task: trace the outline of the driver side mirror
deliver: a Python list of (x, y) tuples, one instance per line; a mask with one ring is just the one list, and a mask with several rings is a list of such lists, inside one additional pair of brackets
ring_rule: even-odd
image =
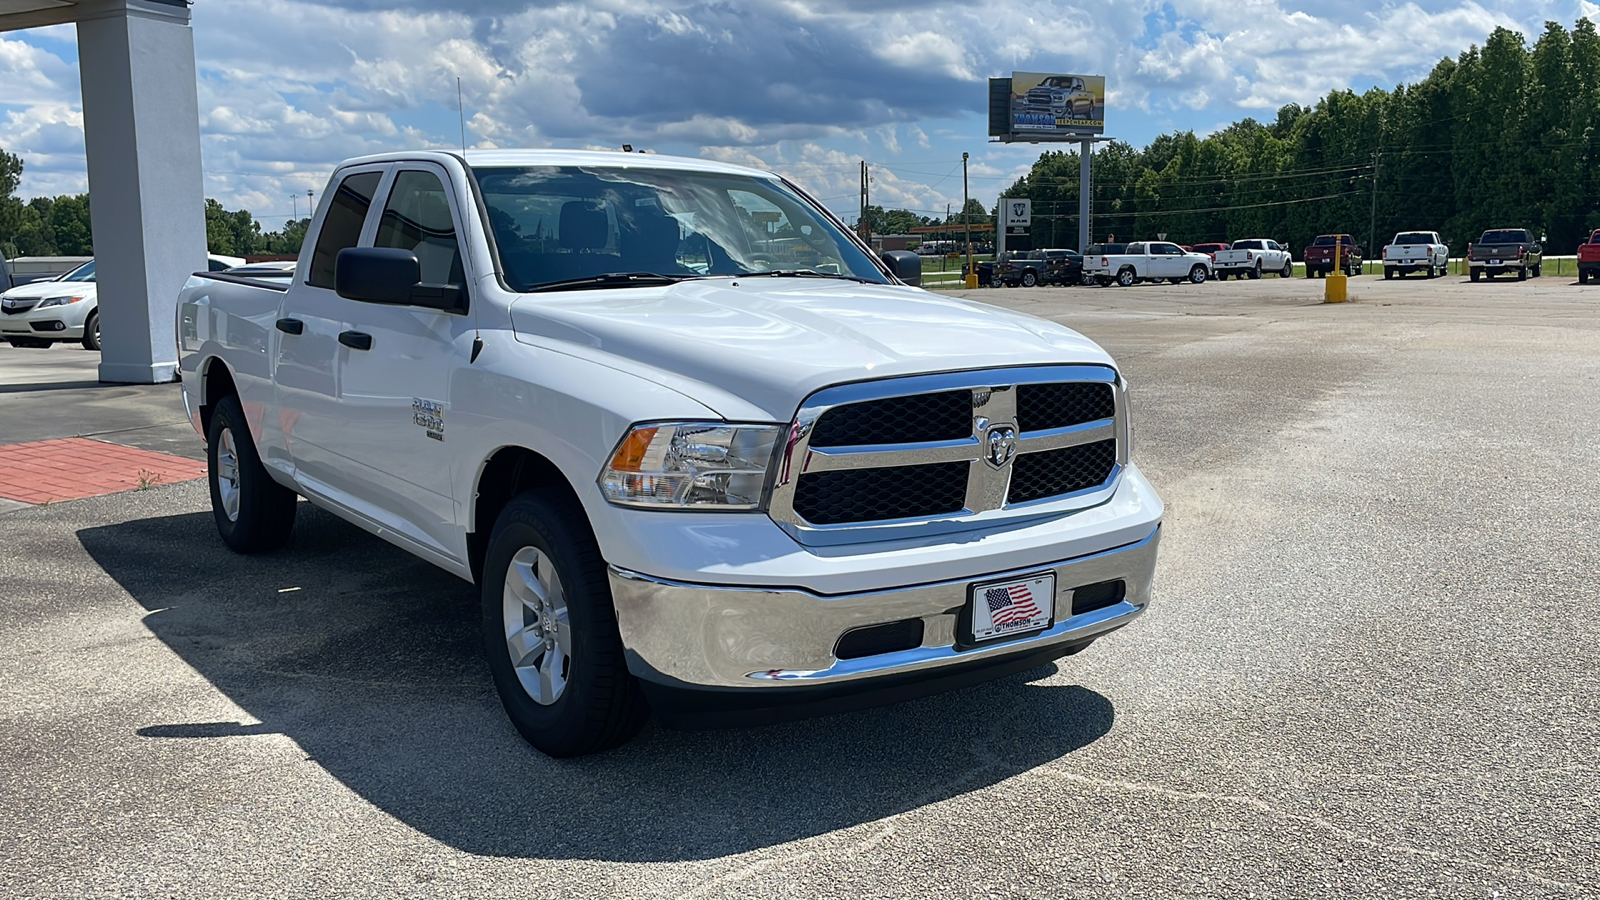
[(335, 262), (335, 291), (342, 298), (371, 303), (416, 306), (454, 313), (465, 313), (466, 295), (462, 286), (455, 284), (421, 284), (420, 262), (412, 251), (395, 248), (367, 248), (340, 249)]
[(880, 256), (895, 277), (906, 284), (914, 286), (920, 286), (922, 268), (921, 257), (911, 251), (897, 250), (881, 252)]

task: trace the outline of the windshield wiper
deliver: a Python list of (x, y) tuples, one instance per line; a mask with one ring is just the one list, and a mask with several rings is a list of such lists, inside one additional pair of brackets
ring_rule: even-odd
[(631, 272), (627, 273), (611, 273), (563, 280), (541, 284), (528, 288), (528, 293), (558, 290), (577, 290), (598, 288), (665, 285), (700, 276), (688, 275), (667, 275), (649, 272)]
[(802, 269), (779, 269), (739, 274), (737, 277), (802, 277), (847, 280), (869, 284), (881, 284), (882, 282), (851, 275), (819, 272), (814, 270)]

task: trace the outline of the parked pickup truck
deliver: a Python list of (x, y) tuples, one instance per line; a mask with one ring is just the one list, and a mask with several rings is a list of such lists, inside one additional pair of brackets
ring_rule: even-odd
[(1578, 247), (1576, 253), (1579, 284), (1588, 284), (1591, 280), (1600, 281), (1600, 230), (1595, 230), (1589, 237), (1588, 241)]
[(1056, 323), (911, 287), (921, 264), (909, 251), (875, 255), (815, 201), (775, 174), (709, 161), (591, 151), (405, 152), (350, 160), (333, 172), (291, 282), (196, 272), (177, 299), (177, 330), (185, 405), (206, 440), (213, 514), (223, 542), (241, 553), (279, 548), (291, 537), (297, 495), (480, 587), (483, 650), (509, 718), (533, 745), (554, 756), (591, 752), (628, 740), (650, 711), (669, 724), (694, 725), (832, 711), (954, 688), (1076, 653), (1148, 607), (1163, 505), (1132, 459), (1127, 384), (1111, 357), (1092, 341)]
[(1327, 234), (1318, 236), (1304, 249), (1302, 257), (1307, 278), (1324, 277), (1334, 271), (1336, 266), (1350, 277), (1360, 273), (1363, 254), (1362, 249), (1350, 234)]
[(1175, 243), (1159, 242), (1135, 242), (1126, 244), (1121, 253), (1105, 253), (1097, 255), (1084, 255), (1083, 276), (1103, 286), (1114, 284), (1128, 286), (1144, 281), (1167, 280), (1175, 284), (1186, 280), (1196, 284), (1204, 283), (1211, 275), (1211, 259), (1207, 254), (1185, 251)]
[(1482, 275), (1492, 280), (1498, 274), (1515, 269), (1519, 280), (1541, 276), (1542, 250), (1528, 229), (1493, 229), (1484, 232), (1479, 239), (1468, 247), (1468, 263), (1470, 280), (1477, 283)]
[(1292, 277), (1293, 273), (1292, 253), (1275, 241), (1267, 239), (1248, 239), (1233, 242), (1230, 249), (1217, 252), (1215, 258), (1215, 274), (1219, 280), (1226, 280), (1229, 275), (1259, 279), (1264, 272), (1271, 272), (1285, 278)]
[(1411, 272), (1421, 271), (1427, 279), (1446, 274), (1449, 256), (1449, 250), (1436, 232), (1413, 231), (1397, 233), (1392, 241), (1382, 248), (1382, 260), (1385, 278), (1404, 277)]

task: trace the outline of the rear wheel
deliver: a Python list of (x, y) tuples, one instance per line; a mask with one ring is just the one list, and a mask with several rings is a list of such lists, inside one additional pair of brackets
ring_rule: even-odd
[(1481, 270), (1477, 268), (1472, 268), (1469, 273), (1470, 281), (1475, 283), (1479, 281)]
[(1578, 273), (1578, 278), (1579, 284), (1587, 284), (1589, 280), (1589, 274), (1587, 270), (1580, 269)]
[(1262, 263), (1258, 261), (1254, 268), (1249, 272), (1249, 278), (1254, 279), (1261, 279), (1263, 272), (1263, 268)]
[(1524, 266), (1525, 267), (1519, 267), (1517, 277), (1519, 281), (1526, 281), (1529, 274), (1528, 268)]
[(1032, 270), (1023, 272), (1021, 279), (1021, 284), (1025, 287), (1032, 287), (1037, 285), (1037, 276)]
[(1191, 268), (1188, 278), (1189, 281), (1195, 284), (1202, 284), (1208, 279), (1208, 274), (1205, 266), (1197, 264)]
[(1135, 284), (1137, 280), (1135, 270), (1130, 267), (1125, 267), (1117, 274), (1117, 284), (1124, 287), (1131, 286)]
[(1109, 276), (1103, 275), (1098, 275), (1094, 277), (1094, 282), (1098, 285), (1102, 287), (1110, 286), (1113, 282)]
[(1227, 270), (1218, 270), (1215, 274), (1218, 281), (1226, 281), (1230, 275)]
[(1534, 265), (1532, 269), (1532, 277), (1542, 277), (1542, 262)]
[(1384, 276), (1385, 280), (1392, 280), (1395, 276), (1395, 271), (1393, 267), (1384, 266)]
[(81, 343), (84, 349), (95, 351), (101, 350), (98, 312), (97, 310), (90, 313), (85, 322), (84, 333)]
[(211, 415), (207, 446), (208, 478), (214, 516), (220, 536), (231, 549), (241, 553), (256, 553), (278, 549), (289, 539), (294, 523), (297, 495), (273, 480), (261, 462), (252, 440), (242, 408), (236, 396), (227, 396), (217, 403)]
[(644, 723), (649, 713), (638, 682), (628, 671), (602, 557), (580, 505), (555, 489), (540, 489), (515, 497), (502, 511), (491, 534), (485, 562), (481, 602), (482, 643), (504, 707), (513, 724), (529, 743), (550, 756), (567, 757), (597, 752), (627, 742)]

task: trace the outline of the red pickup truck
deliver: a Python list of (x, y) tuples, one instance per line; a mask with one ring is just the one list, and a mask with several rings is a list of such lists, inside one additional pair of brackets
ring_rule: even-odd
[(1306, 278), (1321, 277), (1332, 273), (1336, 266), (1351, 277), (1361, 272), (1362, 250), (1350, 234), (1327, 234), (1318, 236), (1303, 250)]
[(1586, 284), (1593, 280), (1600, 283), (1600, 229), (1596, 229), (1589, 237), (1588, 240), (1577, 248), (1577, 258), (1578, 276), (1580, 284)]

